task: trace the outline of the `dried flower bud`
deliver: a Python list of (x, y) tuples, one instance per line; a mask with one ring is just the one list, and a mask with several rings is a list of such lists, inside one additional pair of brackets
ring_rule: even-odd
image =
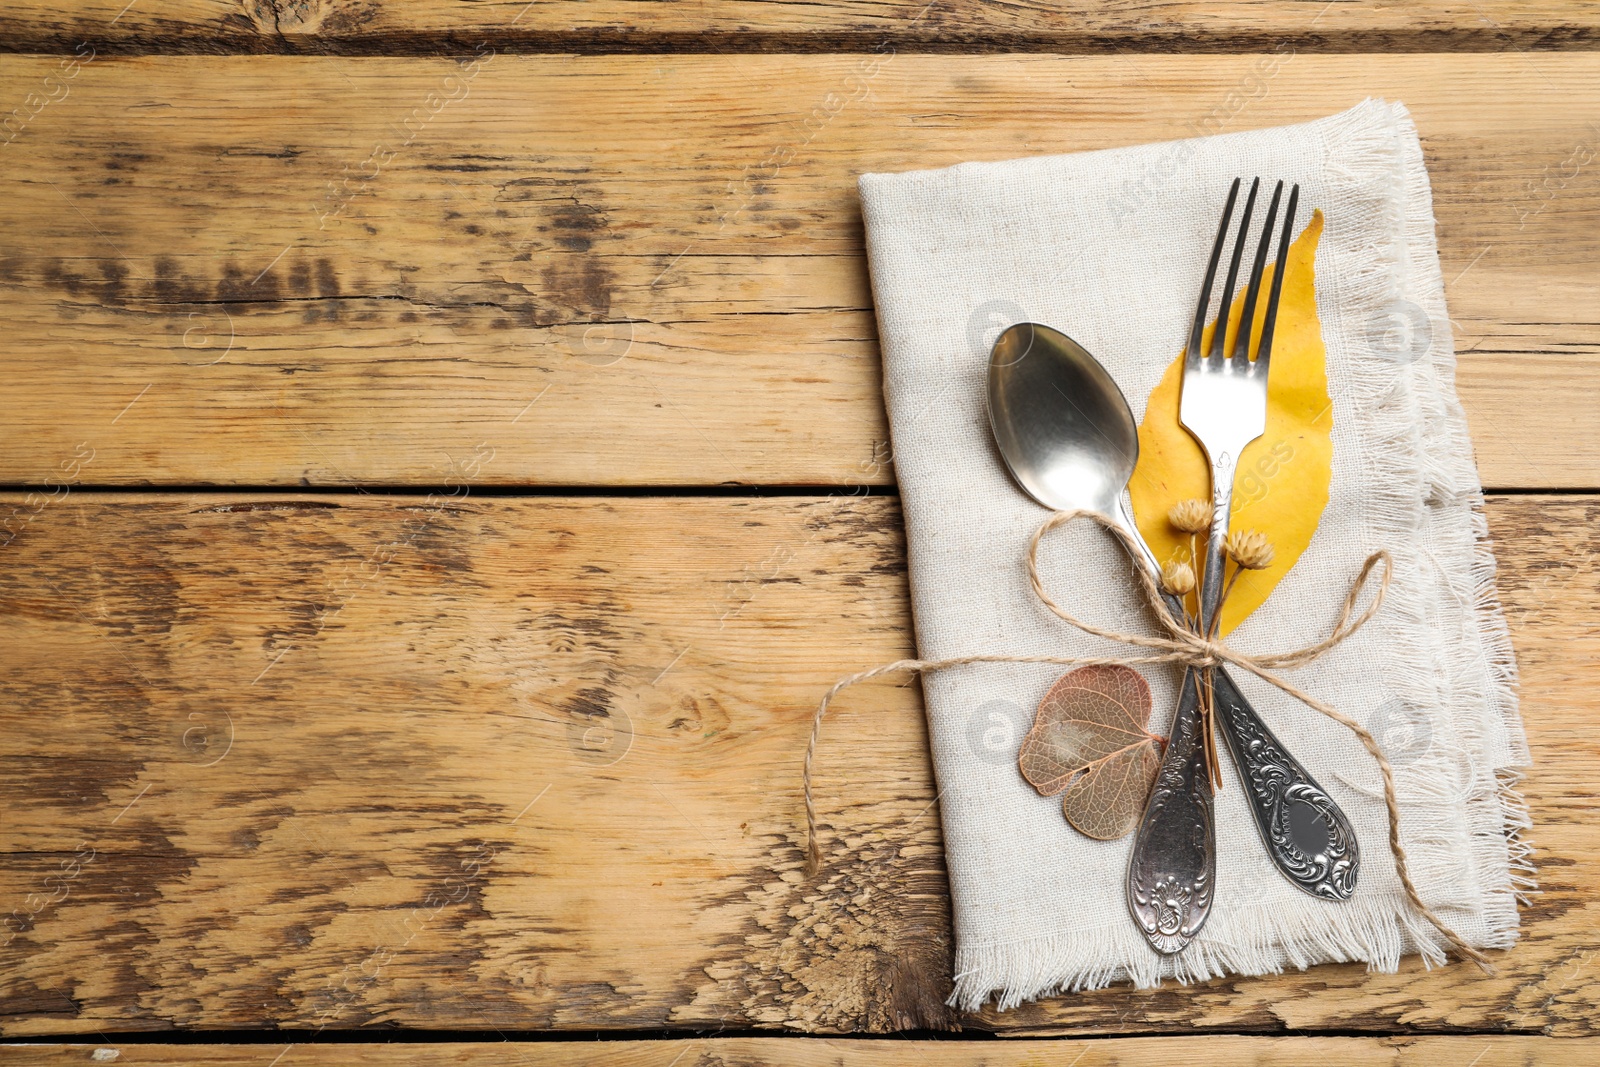
[(1177, 529), (1185, 533), (1196, 534), (1207, 530), (1211, 523), (1211, 509), (1209, 503), (1199, 498), (1190, 498), (1180, 502), (1169, 511), (1169, 521)]
[(1178, 560), (1172, 560), (1161, 571), (1161, 585), (1163, 590), (1172, 595), (1181, 597), (1186, 595), (1194, 589), (1196, 583), (1194, 571), (1189, 564)]
[(1261, 570), (1271, 565), (1276, 554), (1272, 544), (1263, 534), (1253, 531), (1232, 531), (1226, 541), (1226, 552), (1242, 569)]

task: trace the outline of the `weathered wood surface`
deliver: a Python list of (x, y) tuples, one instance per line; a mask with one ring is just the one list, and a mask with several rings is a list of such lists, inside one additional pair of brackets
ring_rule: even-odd
[[(1593, 664), (1600, 655), (1600, 498), (1508, 496), (1490, 501), (1536, 766), (1528, 778), (1543, 892), (1526, 912), (1526, 938), (1484, 978), (1470, 964), (1371, 976), (1355, 965), (1140, 993), (1121, 987), (968, 1018), (946, 1010), (951, 944), (937, 814), (916, 687), (858, 688), (837, 709), (821, 752), (817, 793), (830, 847), (820, 876), (802, 874), (799, 766), (814, 700), (840, 674), (911, 651), (897, 502), (889, 498), (677, 499), (79, 494), (32, 502), (0, 568), (0, 686), (1, 1012), (10, 1035), (191, 1027), (734, 1028), (864, 1031), (961, 1025), (1024, 1034), (1210, 1031), (1495, 1031), (1583, 1036), (1600, 1030), (1600, 860)], [(1394, 1063), (1389, 1044), (1356, 1046)]]
[[(0, 100), (26, 114), (6, 127), (0, 205), (0, 291), (9, 312), (0, 362), (9, 415), (0, 484), (442, 484), (470, 465), (478, 482), (505, 484), (886, 484), (892, 480), (854, 182), (858, 173), (1093, 148), (1318, 117), (1378, 93), (1411, 105), (1426, 143), (1466, 402), (1487, 484), (1505, 487), (1600, 486), (1595, 262), (1600, 261), (1600, 54), (1318, 56), (1289, 50), (1260, 56), (953, 57), (882, 53), (847, 56), (488, 57), (467, 68), (442, 60), (175, 57), (132, 60), (7, 58), (0, 66)], [(747, 5), (762, 17), (812, 20), (812, 6)], [(538, 5), (527, 17), (576, 18), (572, 5)], [(123, 20), (175, 18), (155, 4), (130, 9)], [(698, 5), (677, 18), (720, 17), (732, 7)], [(507, 9), (475, 4), (449, 7), (478, 19)], [(594, 8), (597, 23), (622, 17), (615, 4)]]
[(1524, 1067), (1532, 1062), (1550, 1067), (1590, 1067), (1600, 1055), (1600, 1040), (1538, 1037), (1434, 1036), (1411, 1038), (1289, 1037), (1273, 1038), (1215, 1035), (1201, 1038), (1187, 1037), (1092, 1040), (1019, 1040), (996, 1043), (907, 1040), (862, 1042), (833, 1039), (725, 1038), (593, 1042), (550, 1042), (510, 1048), (501, 1043), (327, 1045), (285, 1043), (256, 1045), (0, 1045), (0, 1064), (54, 1065), (111, 1062), (123, 1067), (320, 1067), (383, 1067), (418, 1064), (471, 1067), (537, 1064), (555, 1067), (824, 1067), (1038, 1067), (1044, 1063), (1082, 1067), (1164, 1067), (1209, 1063), (1241, 1067), (1302, 1067), (1309, 1064), (1334, 1064), (1340, 1067)]
[(661, 0), (508, 0), (468, 3), (443, 0), (169, 0), (160, 4), (109, 0), (84, 0), (65, 8), (36, 0), (11, 3), (2, 22), (4, 47), (18, 51), (52, 51), (86, 39), (126, 52), (326, 52), (362, 54), (437, 54), (485, 38), (501, 48), (548, 51), (595, 50), (659, 51), (683, 48), (810, 50), (864, 48), (887, 42), (903, 47), (998, 51), (1231, 50), (1268, 48), (1284, 40), (1300, 47), (1349, 52), (1585, 48), (1600, 40), (1600, 6), (1588, 0), (1517, 3), (1506, 0), (1417, 0), (1401, 5), (1368, 0), (1322, 4), (1280, 0), (1252, 3), (1243, 0), (1197, 5), (1168, 0), (1136, 4), (1107, 4), (1084, 0), (1016, 4), (990, 0), (838, 0), (801, 4), (756, 0), (712, 0), (690, 4)]

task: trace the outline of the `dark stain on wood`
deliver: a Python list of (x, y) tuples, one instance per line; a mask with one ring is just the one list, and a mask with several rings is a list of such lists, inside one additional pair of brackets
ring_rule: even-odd
[(53, 1018), (57, 1017), (76, 1018), (81, 1015), (82, 1006), (65, 988), (45, 989), (28, 979), (18, 979), (7, 984), (4, 997), (0, 999), (0, 1018)]
[(268, 501), (235, 502), (193, 509), (195, 514), (207, 513), (218, 514), (268, 512), (299, 512), (321, 510), (338, 509), (343, 506), (338, 500), (302, 500), (282, 501), (266, 500)]
[[(54, 755), (9, 755), (0, 757), (0, 776), (14, 792), (14, 804), (69, 811), (81, 806), (101, 808), (111, 805), (114, 797), (122, 797), (131, 784), (139, 780), (147, 766), (145, 762), (127, 758)], [(144, 719), (148, 709), (143, 700), (121, 702), (134, 694), (133, 684), (116, 685), (113, 692), (99, 686), (80, 685), (71, 686), (71, 696), (80, 701), (110, 701), (112, 706), (122, 706), (130, 718)]]
[(903, 825), (884, 831), (870, 831), (846, 845), (829, 836), (821, 870), (807, 878), (801, 841), (787, 834), (765, 834), (770, 872), (759, 890), (746, 885), (713, 900), (711, 907), (732, 907), (745, 916), (743, 931), (718, 943), (705, 968), (721, 976), (716, 988), (697, 992), (711, 1003), (736, 1003), (744, 1017), (807, 1032), (879, 1032), (908, 1029), (958, 1029), (961, 1016), (943, 1003), (949, 992), (953, 945), (950, 937), (946, 875), (936, 829), (925, 824), (899, 840)]

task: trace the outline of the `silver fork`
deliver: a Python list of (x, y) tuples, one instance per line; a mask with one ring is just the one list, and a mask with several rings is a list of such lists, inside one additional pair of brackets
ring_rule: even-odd
[[(1298, 185), (1290, 193), (1255, 360), (1250, 360), (1250, 336), (1283, 187), (1278, 181), (1256, 250), (1238, 327), (1229, 346), (1226, 325), (1260, 182), (1252, 183), (1231, 257), (1209, 353), (1202, 354), (1203, 331), (1240, 184), (1237, 178), (1231, 187), (1211, 255), (1187, 347), (1179, 420), (1205, 449), (1212, 471), (1213, 515), (1200, 601), (1202, 631), (1211, 633), (1221, 601), (1224, 550), (1238, 457), (1265, 430), (1268, 370), (1286, 257), (1298, 200)], [(1212, 784), (1204, 771), (1210, 739), (1203, 733), (1198, 675), (1187, 672), (1164, 758), (1135, 842), (1128, 882), (1129, 904), (1136, 920), (1156, 950), (1173, 954), (1189, 943), (1210, 916), (1215, 884), (1215, 849)], [(1295, 884), (1312, 895), (1347, 900), (1354, 888), (1359, 861), (1354, 833), (1342, 811), (1269, 730), (1223, 670), (1213, 671), (1212, 700), (1229, 748), (1241, 773), (1251, 810), (1273, 862)]]

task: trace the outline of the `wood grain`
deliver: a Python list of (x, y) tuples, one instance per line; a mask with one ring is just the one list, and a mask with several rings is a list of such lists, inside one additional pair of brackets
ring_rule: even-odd
[(112, 1062), (129, 1067), (266, 1067), (280, 1054), (285, 1067), (386, 1067), (398, 1064), (435, 1064), (453, 1067), (531, 1063), (561, 1067), (759, 1067), (1030, 1067), (1046, 1064), (1071, 1064), (1075, 1067), (1161, 1067), (1208, 1062), (1241, 1067), (1283, 1067), (1329, 1063), (1347, 1067), (1438, 1067), (1447, 1063), (1483, 1067), (1520, 1067), (1532, 1063), (1556, 1067), (1588, 1067), (1600, 1053), (1600, 1042), (1590, 1039), (1490, 1036), (1433, 1036), (1416, 1038), (1258, 1037), (1216, 1035), (1203, 1037), (1108, 1039), (1090, 1041), (1020, 1040), (1004, 1042), (789, 1040), (777, 1038), (715, 1038), (630, 1041), (545, 1042), (508, 1051), (502, 1042), (383, 1045), (274, 1044), (252, 1045), (0, 1045), (0, 1064), (82, 1064), (101, 1049), (118, 1053)]
[[(1595, 1035), (1600, 991), (1594, 662), (1600, 654), (1600, 498), (1517, 496), (1490, 501), (1536, 766), (1528, 778), (1543, 892), (1526, 912), (1526, 938), (1485, 978), (1469, 965), (1370, 976), (1354, 965), (1135, 993), (1119, 987), (966, 1018), (947, 1010), (951, 938), (935, 799), (916, 687), (864, 686), (839, 705), (822, 749), (817, 791), (830, 847), (818, 877), (802, 873), (800, 760), (814, 700), (841, 673), (908, 654), (910, 634), (897, 503), (892, 498), (618, 499), (66, 493), (55, 500), (10, 499), (32, 513), (5, 551), (0, 646), (8, 650), (0, 707), (1, 1011), (9, 1035), (196, 1027), (317, 1029), (380, 1026), (505, 1030), (756, 1027), (820, 1032), (963, 1026), (1017, 1034), (1307, 1030)], [(1392, 1046), (1359, 1045), (1392, 1063)]]
[[(0, 484), (440, 485), (455, 479), (502, 485), (888, 484), (892, 479), (854, 181), (859, 173), (1094, 148), (1310, 119), (1381, 93), (1411, 106), (1425, 140), (1466, 403), (1487, 485), (1510, 487), (1600, 487), (1600, 431), (1590, 399), (1600, 387), (1593, 264), (1600, 258), (1600, 54), (1326, 56), (1279, 51), (1266, 77), (1259, 56), (941, 57), (884, 52), (850, 56), (519, 57), (479, 52), (467, 38), (458, 53), (475, 61), (296, 58), (11, 59), (0, 73), (0, 99), (27, 112), (5, 129), (0, 282), (9, 334), (0, 356), (12, 432), (0, 457)], [(154, 4), (125, 19), (168, 17)], [(776, 19), (789, 5), (759, 5)]]
[(120, 52), (428, 54), (451, 53), (464, 41), (490, 39), (500, 48), (544, 51), (716, 49), (720, 51), (853, 49), (890, 41), (902, 47), (972, 51), (1257, 50), (1285, 40), (1302, 48), (1351, 52), (1526, 48), (1588, 48), (1600, 37), (1600, 6), (1586, 0), (1513, 3), (1506, 0), (1415, 0), (1402, 6), (1369, 0), (1332, 4), (1236, 0), (1198, 5), (1166, 0), (1135, 4), (1097, 4), (1089, 0), (1013, 3), (985, 0), (834, 0), (801, 4), (754, 0), (710, 0), (693, 4), (648, 0), (503, 0), (467, 4), (441, 0), (187, 0), (128, 5), (125, 0), (84, 0), (65, 9), (36, 0), (10, 4), (3, 22), (5, 47), (17, 51), (54, 51), (87, 39)]

